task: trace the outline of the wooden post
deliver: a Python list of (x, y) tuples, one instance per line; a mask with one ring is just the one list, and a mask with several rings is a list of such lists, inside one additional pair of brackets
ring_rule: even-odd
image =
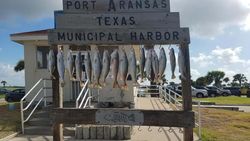
[[(56, 62), (55, 66), (55, 70), (53, 74), (53, 75), (55, 78), (56, 79), (52, 79), (52, 91), (53, 97), (52, 95), (53, 99), (53, 108), (61, 108), (63, 107), (62, 102), (62, 96), (60, 95), (59, 82), (59, 75), (57, 69), (57, 61), (54, 62)], [(55, 123), (53, 125), (53, 140), (56, 141), (63, 141), (63, 124), (59, 124)], [(58, 50), (57, 46), (54, 46), (54, 45), (50, 47), (53, 49), (55, 56), (55, 60), (57, 60), (57, 54)]]
[[(179, 48), (183, 53), (185, 61), (185, 67), (187, 78), (186, 80), (182, 80), (182, 92), (183, 110), (186, 111), (192, 111), (192, 100), (191, 85), (191, 81), (190, 66), (190, 62), (189, 47), (187, 43), (182, 43)], [(184, 133), (183, 140), (186, 141), (193, 141), (193, 128), (184, 128)], [(184, 118), (183, 120), (185, 120)]]

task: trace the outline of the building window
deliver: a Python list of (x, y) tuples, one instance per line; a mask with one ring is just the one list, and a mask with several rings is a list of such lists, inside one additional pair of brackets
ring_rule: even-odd
[(47, 61), (47, 57), (49, 53), (49, 47), (45, 46), (38, 46), (37, 49), (37, 65), (38, 69), (46, 69), (47, 67), (48, 62)]

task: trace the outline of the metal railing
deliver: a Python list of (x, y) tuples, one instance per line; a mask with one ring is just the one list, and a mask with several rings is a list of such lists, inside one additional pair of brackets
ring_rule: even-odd
[(87, 80), (84, 85), (81, 91), (76, 100), (76, 108), (86, 108), (88, 102), (90, 107), (91, 104), (91, 100), (93, 97), (91, 94), (91, 90), (92, 89), (88, 88), (89, 82), (89, 80)]
[[(172, 110), (176, 110), (180, 111), (183, 110), (182, 102), (179, 102), (182, 100), (182, 96), (176, 92), (166, 87), (162, 86), (155, 85), (147, 86), (143, 86), (139, 85), (141, 86), (135, 88), (134, 91), (135, 95), (141, 97), (154, 94), (159, 94), (159, 97), (164, 99), (165, 102), (169, 104)], [(198, 136), (200, 141), (201, 139), (201, 118), (200, 105), (200, 101), (197, 101), (198, 105), (197, 109), (193, 110), (195, 114), (195, 125), (198, 129)], [(156, 91), (156, 93), (152, 93), (151, 91)], [(181, 128), (180, 130), (182, 130)]]
[[(178, 100), (182, 100), (182, 96), (181, 95), (177, 93), (172, 90), (165, 87), (160, 86), (159, 89), (160, 96), (165, 100), (165, 102), (169, 103), (170, 104), (173, 106), (173, 110), (182, 110), (182, 103)], [(200, 141), (201, 139), (201, 116), (200, 105), (200, 101), (196, 101), (198, 104), (197, 109), (195, 109), (193, 110), (195, 114), (195, 125), (198, 129), (198, 136)]]
[[(47, 94), (46, 89), (53, 89), (50, 87), (46, 87), (46, 81), (52, 81), (49, 79), (45, 79), (41, 78), (25, 95), (21, 100), (20, 102), (21, 116), (21, 125), (23, 135), (24, 133), (24, 124), (29, 121), (29, 120), (35, 111), (42, 101), (44, 102), (44, 107), (48, 106), (47, 105)], [(28, 110), (28, 109), (32, 108), (30, 113), (29, 113), (27, 117), (28, 118), (24, 117), (24, 112)], [(26, 97), (27, 98), (29, 97), (32, 99), (29, 101), (25, 101)], [(39, 89), (37, 93), (33, 92), (37, 89)], [(24, 107), (24, 102), (28, 103), (26, 104), (28, 105)], [(38, 101), (37, 98), (40, 98)]]
[(155, 95), (159, 95), (159, 89), (158, 87), (160, 86), (156, 85), (141, 85), (137, 87), (135, 87), (134, 92), (135, 94), (136, 92), (136, 96), (141, 97), (143, 97)]
[(182, 103), (178, 100), (182, 99), (182, 96), (181, 95), (177, 93), (172, 90), (169, 89), (165, 87), (159, 86), (159, 89), (160, 95), (165, 101), (166, 102), (170, 104), (173, 108), (173, 110), (182, 110)]

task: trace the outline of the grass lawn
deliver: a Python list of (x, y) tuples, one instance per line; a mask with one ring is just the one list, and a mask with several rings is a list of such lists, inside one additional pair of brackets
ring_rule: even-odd
[(0, 99), (3, 98), (5, 98), (5, 95), (4, 94), (0, 94)]
[(193, 98), (193, 100), (206, 101), (211, 102), (215, 102), (217, 104), (222, 104), (237, 105), (250, 105), (250, 98), (245, 97), (229, 96), (227, 97), (223, 97), (207, 98)]
[(15, 103), (16, 105), (16, 110), (12, 111), (9, 111), (8, 108), (8, 104), (6, 103), (0, 103), (0, 139), (12, 134), (18, 131), (20, 131), (20, 125), (21, 127), (20, 120), (20, 110), (19, 103)]
[(203, 109), (201, 110), (202, 114), (202, 141), (246, 141), (250, 139), (250, 113), (238, 112), (224, 110), (212, 109)]

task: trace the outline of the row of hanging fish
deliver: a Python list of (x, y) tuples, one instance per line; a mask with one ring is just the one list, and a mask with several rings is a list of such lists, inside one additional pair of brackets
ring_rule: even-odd
[[(127, 89), (127, 78), (129, 74), (132, 79), (133, 85), (137, 85), (137, 64), (135, 52), (133, 48), (129, 49), (127, 54), (123, 48), (121, 49), (116, 49), (110, 54), (106, 49), (103, 53), (103, 57), (102, 59), (98, 49), (95, 49), (92, 53), (89, 51), (86, 52), (84, 61), (81, 57), (81, 52), (77, 52), (75, 60), (74, 60), (71, 49), (67, 55), (66, 68), (69, 74), (71, 80), (75, 80), (80, 81), (82, 86), (82, 80), (81, 82), (82, 74), (82, 63), (85, 67), (85, 72), (90, 83), (90, 86), (96, 88), (100, 88), (106, 84), (106, 79), (110, 71), (111, 72), (113, 83), (113, 88), (118, 88)], [(159, 58), (154, 49), (148, 50), (146, 56), (144, 48), (140, 48), (140, 54), (139, 66), (140, 70), (141, 82), (143, 81), (145, 76), (148, 80), (153, 81), (157, 83), (161, 83), (164, 76), (164, 74), (167, 64), (167, 57), (164, 48), (160, 48)], [(63, 52), (62, 50), (59, 50), (57, 56), (57, 63), (58, 73), (60, 78), (60, 82), (61, 86), (64, 86), (64, 80), (65, 68)], [(55, 71), (55, 66), (56, 62), (55, 57), (53, 50), (50, 50), (48, 58), (48, 68), (51, 76), (54, 80), (53, 72)], [(181, 74), (181, 79), (186, 79), (186, 74), (183, 54), (180, 49), (178, 57), (179, 70)], [(175, 74), (176, 62), (175, 52), (172, 47), (169, 52), (171, 70), (172, 74), (171, 78), (174, 79), (176, 78)], [(73, 77), (74, 68), (76, 73), (76, 78)], [(118, 80), (120, 80), (121, 84), (118, 84)]]

